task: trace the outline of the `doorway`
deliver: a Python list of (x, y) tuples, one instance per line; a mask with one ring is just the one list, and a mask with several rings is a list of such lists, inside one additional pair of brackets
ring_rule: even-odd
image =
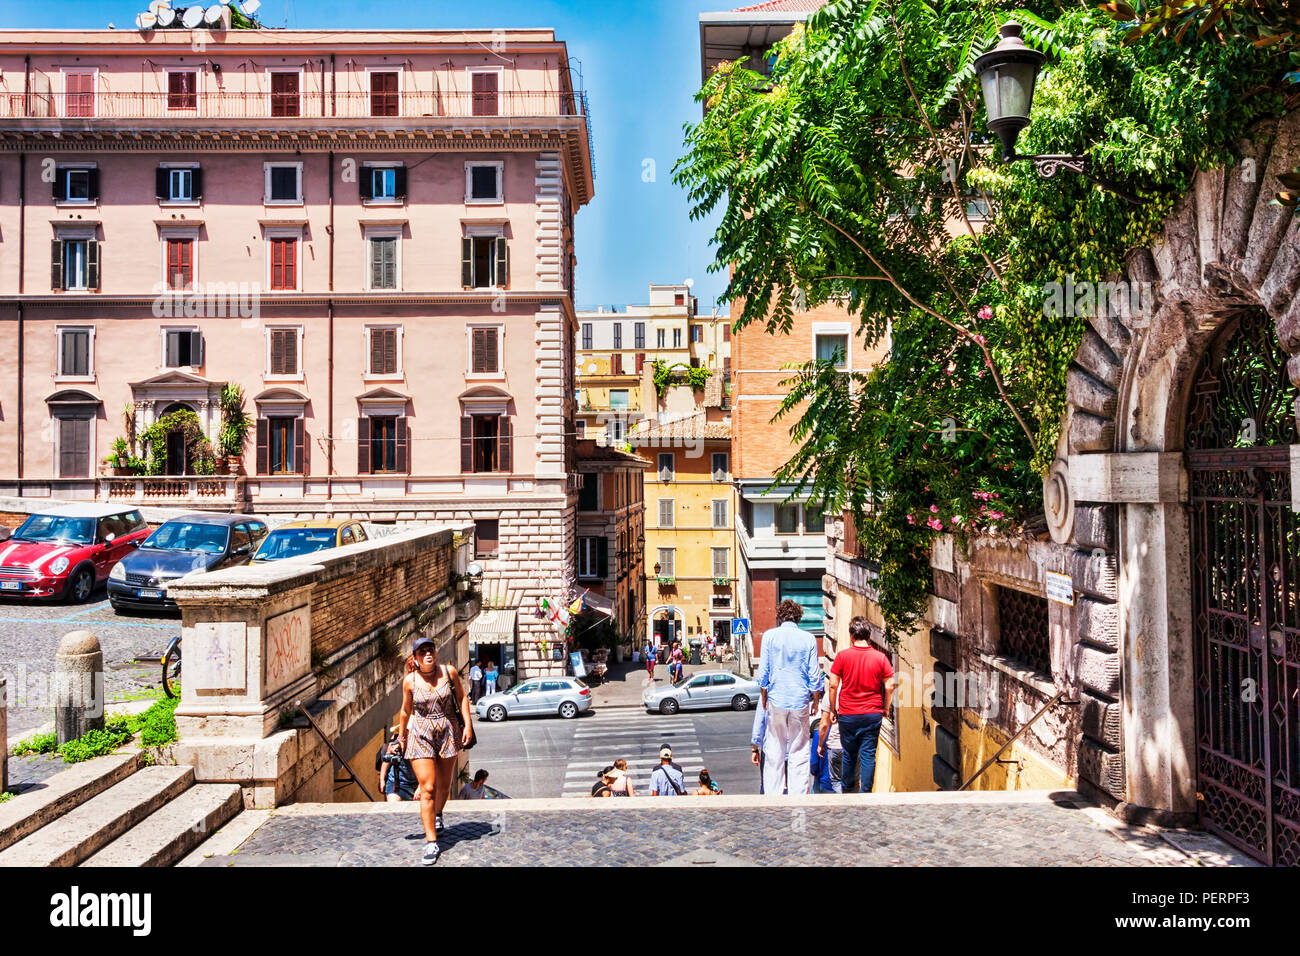
[(1192, 622), (1194, 654), (1198, 813), (1207, 828), (1268, 865), (1300, 865), (1300, 515), (1292, 507), (1289, 446), (1299, 441), (1294, 414), (1297, 390), (1290, 382), (1271, 319), (1258, 309), (1234, 319), (1212, 343), (1194, 379), (1186, 435), (1191, 530)]

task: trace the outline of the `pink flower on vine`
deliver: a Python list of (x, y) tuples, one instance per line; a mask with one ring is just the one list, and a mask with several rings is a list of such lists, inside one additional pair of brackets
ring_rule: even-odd
[(973, 339), (981, 345), (986, 345), (986, 338), (981, 334), (974, 334)]
[(942, 531), (943, 526), (942, 522), (938, 519), (933, 519), (933, 518), (926, 522), (930, 528), (937, 531)]
[(931, 505), (929, 510), (933, 513), (937, 513), (939, 509), (938, 509), (937, 505)]
[(910, 514), (906, 515), (909, 525), (915, 525), (914, 517)]
[(989, 321), (993, 319), (993, 312), (990, 306), (985, 305), (978, 310), (978, 317), (983, 321)]

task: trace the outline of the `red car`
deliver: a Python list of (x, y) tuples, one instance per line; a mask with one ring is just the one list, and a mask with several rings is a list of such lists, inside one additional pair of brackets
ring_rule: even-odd
[(31, 516), (18, 528), (0, 540), (0, 596), (44, 598), (63, 598), (77, 602), (87, 601), (98, 585), (106, 581), (113, 566), (148, 537), (150, 530), (137, 509), (122, 506), (86, 504), (57, 507)]

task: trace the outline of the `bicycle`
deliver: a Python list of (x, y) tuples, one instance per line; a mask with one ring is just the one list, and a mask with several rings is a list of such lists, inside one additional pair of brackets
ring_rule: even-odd
[(175, 698), (179, 696), (181, 671), (181, 636), (176, 636), (170, 642), (161, 659), (162, 671), (162, 687), (167, 698)]

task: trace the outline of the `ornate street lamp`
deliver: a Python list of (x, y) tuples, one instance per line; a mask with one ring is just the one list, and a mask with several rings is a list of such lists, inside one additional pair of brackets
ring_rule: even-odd
[(1020, 35), (1022, 28), (1016, 21), (1009, 21), (1001, 27), (1001, 40), (996, 47), (977, 58), (974, 65), (985, 103), (989, 127), (998, 137), (1002, 146), (1002, 157), (1004, 164), (1019, 160), (1031, 160), (1040, 175), (1050, 179), (1061, 167), (1086, 176), (1086, 156), (1070, 154), (1021, 155), (1015, 152), (1015, 145), (1019, 134), (1030, 122), (1030, 114), (1037, 75), (1046, 58), (1044, 54), (1026, 46)]

